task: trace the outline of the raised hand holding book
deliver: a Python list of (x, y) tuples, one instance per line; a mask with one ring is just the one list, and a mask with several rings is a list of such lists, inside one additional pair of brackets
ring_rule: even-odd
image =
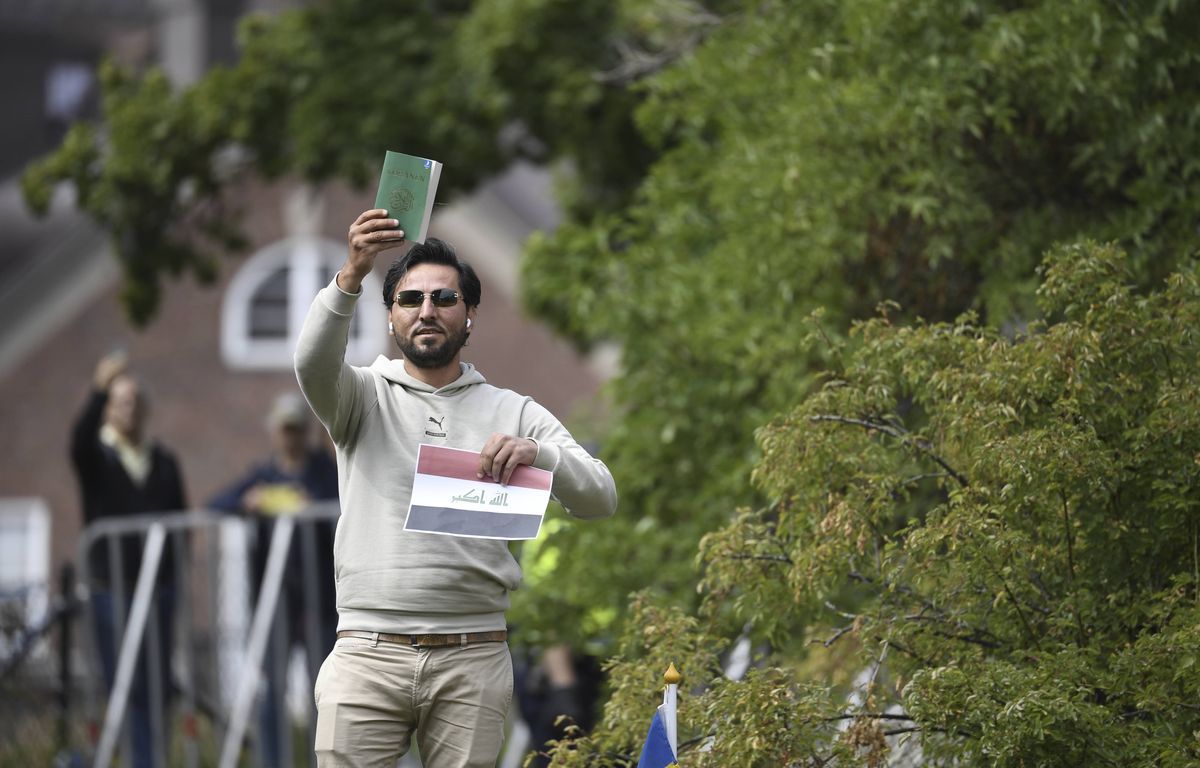
[(426, 239), (437, 187), (442, 167), (441, 162), (387, 150), (385, 157), (374, 207), (387, 210), (387, 216), (399, 220), (399, 228), (405, 232), (405, 239), (422, 244)]

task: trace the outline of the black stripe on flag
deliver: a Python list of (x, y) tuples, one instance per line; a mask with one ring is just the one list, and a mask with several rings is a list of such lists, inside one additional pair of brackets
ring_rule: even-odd
[(406, 527), (410, 530), (466, 536), (477, 536), (510, 539), (530, 539), (536, 537), (542, 516), (414, 505), (410, 508)]

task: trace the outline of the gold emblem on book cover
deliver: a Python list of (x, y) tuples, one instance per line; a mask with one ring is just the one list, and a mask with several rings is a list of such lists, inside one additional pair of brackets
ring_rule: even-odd
[(412, 210), (414, 202), (414, 196), (411, 190), (404, 188), (398, 188), (391, 191), (389, 197), (389, 207), (392, 211), (404, 213)]

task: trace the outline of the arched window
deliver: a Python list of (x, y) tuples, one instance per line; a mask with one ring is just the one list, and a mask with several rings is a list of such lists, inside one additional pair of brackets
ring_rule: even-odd
[[(294, 237), (266, 246), (248, 259), (234, 276), (224, 297), (221, 320), (221, 350), (224, 361), (231, 368), (249, 370), (291, 369), (296, 340), (305, 316), (317, 292), (331, 281), (345, 259), (345, 246), (323, 238)], [(356, 311), (352, 322), (346, 360), (352, 364), (367, 365), (385, 349), (384, 312), (371, 313), (369, 309), (378, 306), (382, 285), (377, 277), (370, 275), (363, 283), (363, 296), (360, 300), (368, 309)]]

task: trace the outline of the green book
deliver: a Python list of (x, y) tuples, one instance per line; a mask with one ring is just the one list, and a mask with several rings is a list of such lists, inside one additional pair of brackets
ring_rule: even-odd
[(435, 199), (435, 195), (442, 167), (440, 162), (387, 150), (383, 166), (375, 204), (376, 208), (386, 209), (390, 217), (398, 220), (407, 240), (420, 243), (425, 241)]

